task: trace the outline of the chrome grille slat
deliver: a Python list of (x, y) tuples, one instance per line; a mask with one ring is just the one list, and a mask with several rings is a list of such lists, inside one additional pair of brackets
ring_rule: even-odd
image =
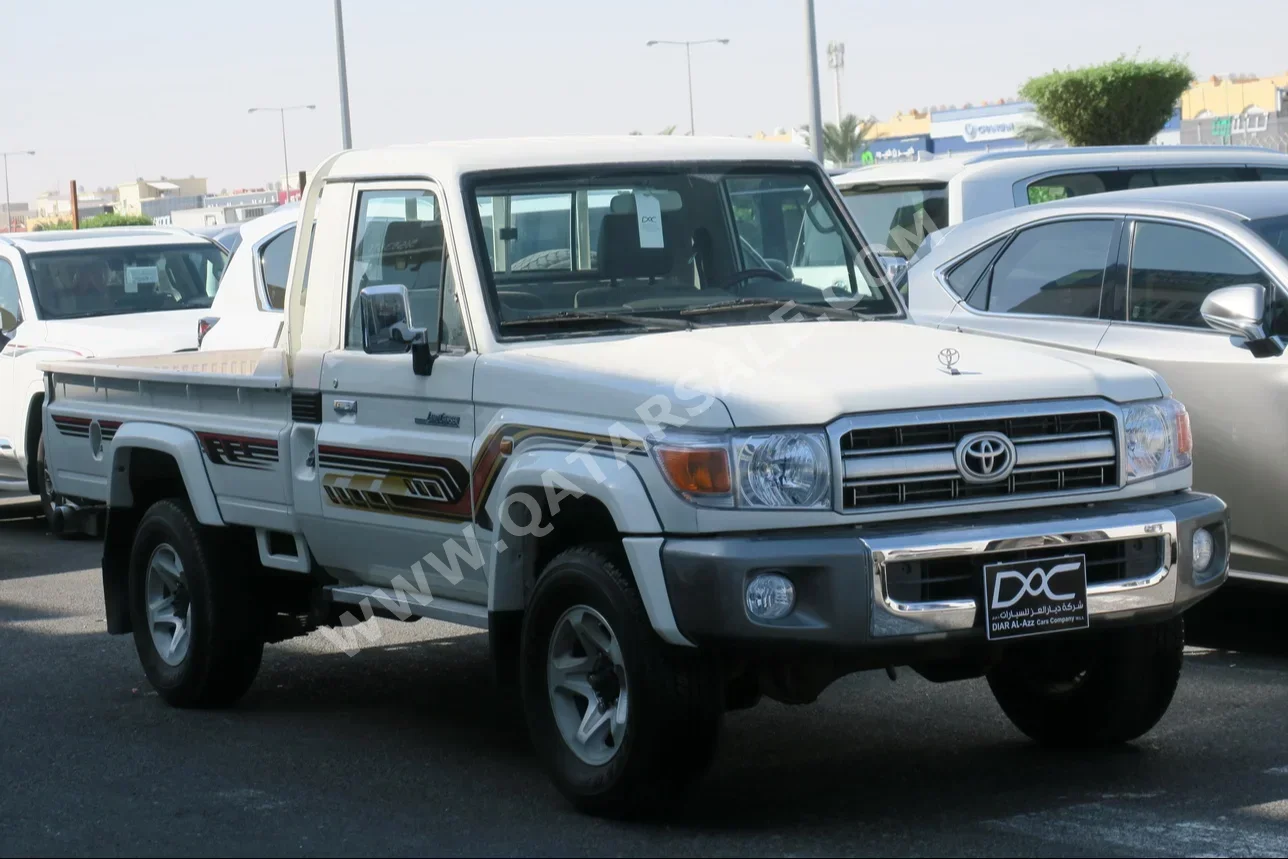
[[(887, 426), (866, 424), (840, 433), (842, 511), (849, 513), (1003, 499), (1009, 496), (1055, 495), (1117, 488), (1119, 478), (1116, 417), (1111, 411), (1098, 409), (1046, 413), (1039, 411), (1007, 415), (999, 405), (999, 415), (978, 416), (983, 409), (968, 409), (961, 420), (953, 419), (951, 409), (936, 414), (949, 419)], [(959, 475), (953, 452), (962, 437), (987, 430), (1004, 433), (1015, 447), (1015, 468), (1007, 479), (991, 484), (968, 483)]]

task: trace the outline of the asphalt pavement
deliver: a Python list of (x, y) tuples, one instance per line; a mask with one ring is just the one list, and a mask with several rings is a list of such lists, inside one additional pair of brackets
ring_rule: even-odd
[(1028, 744), (1001, 715), (982, 681), (936, 686), (905, 672), (893, 683), (880, 671), (840, 680), (814, 706), (793, 708), (770, 703), (729, 716), (720, 757), (681, 815), (664, 823), (615, 823), (581, 817), (553, 791), (528, 750), (521, 726), (493, 693), (484, 635), (445, 623), (381, 624), (381, 636), (351, 658), (320, 634), (268, 647), (258, 681), (239, 707), (223, 712), (180, 712), (166, 707), (147, 686), (130, 638), (105, 635), (96, 540), (54, 540), (31, 504), (0, 502), (0, 854), (7, 855), (666, 855), (1266, 856), (1288, 854), (1288, 650), (1277, 642), (1288, 603), (1274, 595), (1229, 601), (1204, 619), (1204, 646), (1190, 648), (1177, 700), (1159, 727), (1131, 747), (1096, 753), (1050, 753)]

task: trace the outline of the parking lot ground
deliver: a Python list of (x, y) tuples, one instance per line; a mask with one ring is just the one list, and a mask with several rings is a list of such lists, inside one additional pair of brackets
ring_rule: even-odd
[(894, 684), (878, 671), (837, 682), (812, 708), (770, 705), (729, 716), (721, 755), (681, 816), (662, 823), (616, 823), (579, 817), (554, 793), (528, 751), (520, 726), (492, 692), (485, 636), (452, 625), (381, 623), (382, 637), (349, 658), (320, 634), (268, 648), (258, 681), (239, 708), (221, 712), (180, 712), (164, 706), (146, 684), (129, 638), (104, 634), (96, 540), (53, 540), (30, 504), (0, 503), (0, 854), (259, 855), (343, 854), (586, 855), (820, 855), (1255, 856), (1288, 854), (1288, 658), (1275, 652), (1243, 653), (1211, 646), (1190, 649), (1177, 700), (1159, 728), (1131, 747), (1105, 752), (1050, 754), (1027, 743), (1003, 718), (982, 681), (936, 687), (905, 671)]

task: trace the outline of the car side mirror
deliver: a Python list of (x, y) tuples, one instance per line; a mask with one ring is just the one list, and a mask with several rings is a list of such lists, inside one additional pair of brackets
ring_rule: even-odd
[(430, 376), (438, 345), (436, 336), (431, 337), (427, 329), (412, 327), (409, 295), (406, 286), (399, 284), (364, 286), (359, 295), (364, 352), (371, 354), (393, 354), (411, 352), (414, 374), (422, 376)]
[(1243, 340), (1256, 357), (1278, 356), (1283, 351), (1267, 334), (1265, 326), (1266, 306), (1266, 290), (1261, 284), (1242, 284), (1214, 290), (1202, 303), (1200, 311), (1205, 322), (1215, 330)]
[(16, 329), (19, 323), (16, 316), (8, 310), (0, 308), (0, 334), (12, 334)]

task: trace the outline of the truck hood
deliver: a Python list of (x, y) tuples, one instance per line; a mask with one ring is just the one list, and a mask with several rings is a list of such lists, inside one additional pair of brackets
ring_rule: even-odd
[(210, 315), (209, 309), (191, 309), (62, 320), (56, 319), (46, 321), (45, 339), (48, 344), (70, 348), (94, 357), (117, 357), (176, 352), (197, 347), (197, 322), (201, 317)]
[[(820, 321), (803, 323), (733, 326), (521, 346), (490, 356), (481, 364), (476, 382), (484, 395), (493, 384), (505, 384), (505, 394), (515, 405), (528, 394), (536, 408), (633, 415), (644, 401), (661, 394), (690, 427), (714, 426), (723, 418), (711, 397), (723, 404), (734, 427), (822, 425), (844, 414), (1041, 399), (1101, 397), (1117, 402), (1157, 397), (1168, 391), (1151, 371), (1126, 363), (1073, 352), (895, 322)], [(952, 357), (959, 375), (947, 374), (943, 363)], [(661, 401), (656, 399), (649, 412), (659, 415)], [(576, 397), (565, 407), (564, 397)]]

